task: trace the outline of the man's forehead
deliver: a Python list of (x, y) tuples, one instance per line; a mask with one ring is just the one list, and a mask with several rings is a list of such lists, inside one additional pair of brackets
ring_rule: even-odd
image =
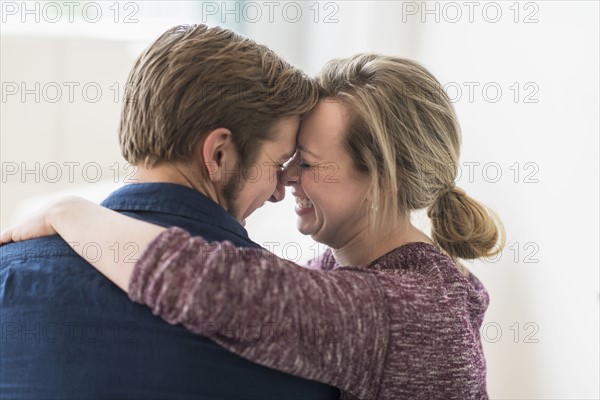
[(300, 123), (300, 116), (296, 115), (289, 115), (291, 116), (279, 117), (273, 122), (270, 127), (270, 133), (277, 133), (283, 130), (297, 130)]
[(288, 151), (281, 156), (282, 159), (288, 159), (293, 157), (296, 151), (296, 149), (295, 147), (290, 150), (292, 151)]
[(296, 115), (291, 117), (285, 117), (278, 119), (276, 123), (271, 126), (272, 143), (279, 148), (277, 148), (278, 156), (282, 158), (286, 156), (288, 158), (292, 157), (295, 152), (296, 142), (298, 131), (299, 119)]
[(293, 157), (296, 151), (296, 137), (295, 133), (285, 132), (280, 132), (270, 140), (268, 140), (264, 143), (262, 147), (262, 151), (266, 151), (269, 155), (269, 156), (277, 159), (283, 161), (285, 161)]

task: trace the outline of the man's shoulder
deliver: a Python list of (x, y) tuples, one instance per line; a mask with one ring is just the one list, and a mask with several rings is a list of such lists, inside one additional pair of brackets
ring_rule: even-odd
[[(103, 280), (100, 274), (94, 279), (95, 270), (81, 257), (58, 235), (9, 244), (0, 246), (0, 289), (1, 297), (5, 299), (5, 291), (10, 289), (19, 298), (27, 293), (44, 293), (48, 295), (61, 293), (65, 290), (70, 291), (71, 287), (77, 287), (86, 282), (89, 290), (91, 284), (98, 286), (95, 282)], [(88, 245), (86, 251), (90, 254), (97, 254), (99, 247), (92, 249), (93, 245)]]
[(15, 262), (25, 262), (29, 260), (60, 258), (73, 256), (75, 253), (63, 239), (57, 235), (8, 244), (0, 246), (0, 261), (3, 266)]

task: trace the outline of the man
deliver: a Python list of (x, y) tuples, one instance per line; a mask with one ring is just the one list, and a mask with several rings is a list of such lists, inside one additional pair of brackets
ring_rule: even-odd
[[(285, 193), (277, 178), (281, 165), (293, 154), (299, 117), (317, 103), (317, 86), (300, 71), (286, 63), (267, 48), (227, 30), (202, 26), (180, 26), (167, 31), (140, 56), (129, 75), (130, 88), (122, 113), (119, 137), (124, 158), (139, 169), (136, 177), (139, 183), (127, 185), (110, 195), (102, 204), (131, 216), (164, 226), (176, 225), (209, 240), (228, 240), (239, 246), (255, 246), (242, 225), (246, 217), (268, 200), (280, 201)], [(87, 265), (58, 236), (0, 246), (0, 316), (2, 341), (0, 357), (0, 399), (71, 399), (94, 398), (127, 399), (153, 398), (236, 399), (326, 399), (338, 397), (337, 389), (319, 383), (294, 377), (250, 362), (228, 352), (206, 338), (188, 332), (180, 326), (171, 326), (151, 314), (150, 310), (130, 301), (120, 290)], [(98, 257), (129, 257), (133, 260), (137, 250), (132, 243), (114, 243), (114, 253)], [(96, 247), (91, 243), (80, 243), (92, 252)], [(253, 334), (241, 330), (237, 335)]]

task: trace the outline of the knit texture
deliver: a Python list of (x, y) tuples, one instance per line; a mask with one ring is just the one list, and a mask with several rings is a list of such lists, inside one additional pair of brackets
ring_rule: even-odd
[(237, 248), (228, 242), (207, 242), (178, 228), (170, 228), (161, 234), (149, 245), (135, 266), (129, 288), (129, 295), (132, 300), (149, 306), (153, 312), (172, 324), (181, 324), (191, 331), (208, 337), (235, 354), (265, 366), (338, 387), (344, 400), (451, 399), (488, 399), (486, 388), (486, 367), (479, 331), (489, 300), (488, 292), (473, 274), (466, 276), (459, 272), (453, 261), (434, 246), (423, 242), (408, 243), (384, 255), (365, 268), (339, 267), (329, 250), (307, 268), (279, 258), (263, 249)]

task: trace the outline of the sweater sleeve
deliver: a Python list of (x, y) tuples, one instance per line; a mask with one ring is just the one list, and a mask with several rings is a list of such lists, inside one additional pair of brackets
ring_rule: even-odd
[(148, 246), (134, 268), (129, 288), (129, 295), (132, 300), (149, 306), (153, 312), (172, 324), (181, 324), (191, 331), (207, 336), (230, 351), (259, 364), (302, 377), (337, 386), (348, 398), (375, 399), (381, 380), (389, 338), (389, 316), (384, 292), (378, 283), (377, 273), (355, 268), (342, 268), (331, 271), (307, 269), (282, 259), (262, 249), (237, 248), (230, 242), (207, 242), (199, 237), (192, 237), (180, 228), (171, 228), (161, 234)]

